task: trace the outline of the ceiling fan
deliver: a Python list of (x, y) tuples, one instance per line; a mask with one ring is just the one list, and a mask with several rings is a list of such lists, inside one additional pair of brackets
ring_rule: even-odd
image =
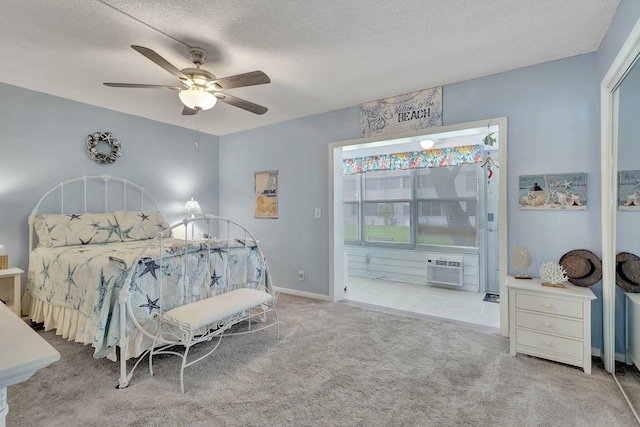
[(164, 88), (179, 91), (178, 95), (184, 106), (182, 115), (195, 115), (201, 110), (207, 110), (213, 108), (217, 100), (259, 115), (264, 114), (268, 109), (260, 105), (220, 92), (223, 90), (270, 83), (269, 77), (263, 71), (255, 71), (222, 78), (218, 78), (210, 72), (200, 67), (206, 61), (207, 53), (203, 48), (191, 47), (188, 52), (195, 68), (187, 68), (180, 70), (174, 66), (153, 50), (141, 46), (131, 45), (132, 48), (180, 80), (181, 86), (158, 85), (126, 83), (103, 83), (109, 87), (132, 88)]

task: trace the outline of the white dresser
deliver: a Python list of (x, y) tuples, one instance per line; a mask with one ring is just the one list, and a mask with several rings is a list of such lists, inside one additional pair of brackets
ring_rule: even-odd
[(582, 367), (587, 374), (591, 374), (591, 303), (596, 297), (589, 288), (575, 286), (569, 283), (565, 283), (566, 289), (542, 286), (541, 279), (519, 279), (509, 276), (506, 283), (509, 297), (509, 321), (510, 351), (512, 356), (521, 353)]
[(60, 354), (47, 342), (10, 309), (0, 302), (0, 427), (6, 427), (6, 416), (9, 410), (7, 400), (7, 387), (29, 379), (36, 371), (60, 359)]
[(635, 364), (640, 370), (640, 293), (633, 293), (625, 292), (626, 310), (626, 361), (627, 364)]

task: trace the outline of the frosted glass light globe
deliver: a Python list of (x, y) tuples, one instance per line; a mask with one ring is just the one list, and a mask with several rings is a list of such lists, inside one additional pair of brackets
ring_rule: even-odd
[(420, 143), (421, 148), (426, 150), (431, 148), (435, 145), (435, 141), (434, 141), (430, 139), (424, 139), (426, 140), (421, 140)]
[(188, 89), (182, 90), (179, 93), (179, 98), (185, 106), (194, 110), (207, 110), (213, 108), (217, 102), (217, 98), (212, 93), (208, 92), (202, 88), (194, 86)]

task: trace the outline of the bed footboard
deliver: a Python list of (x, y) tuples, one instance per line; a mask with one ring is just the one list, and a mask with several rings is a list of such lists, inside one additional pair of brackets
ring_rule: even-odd
[[(149, 364), (150, 374), (153, 375), (153, 367), (152, 363), (153, 355), (160, 354), (171, 354), (181, 357), (180, 386), (184, 394), (184, 369), (203, 360), (214, 352), (218, 348), (223, 336), (231, 327), (244, 321), (248, 321), (248, 329), (242, 333), (256, 332), (271, 327), (277, 327), (277, 338), (279, 338), (279, 324), (275, 304), (275, 300), (271, 294), (253, 289), (238, 289), (173, 309), (159, 316), (160, 324), (154, 342), (149, 354)], [(204, 342), (210, 341), (217, 337), (217, 343), (203, 356), (192, 360), (188, 359), (189, 351), (192, 346)], [(265, 323), (260, 327), (252, 329), (251, 320), (256, 317), (264, 319)], [(184, 347), (183, 353), (173, 350), (177, 344)], [(267, 322), (266, 318), (269, 313), (273, 313), (273, 321)]]
[[(249, 322), (257, 316), (251, 309), (263, 308), (259, 313), (264, 319), (267, 312), (273, 312), (276, 319), (267, 326), (279, 326), (276, 310), (276, 295), (272, 286), (270, 272), (259, 242), (246, 227), (228, 218), (206, 215), (198, 218), (187, 218), (172, 226), (172, 230), (180, 227), (187, 229), (193, 222), (202, 221), (206, 223), (207, 239), (199, 241), (189, 240), (185, 237), (183, 245), (167, 245), (163, 233), (159, 233), (136, 257), (128, 268), (128, 273), (119, 297), (120, 313), (120, 375), (118, 389), (127, 387), (138, 364), (157, 346), (164, 350), (169, 346), (184, 343), (184, 336), (170, 338), (165, 334), (158, 334), (163, 326), (167, 332), (168, 319), (173, 319), (174, 326), (182, 324), (182, 331), (186, 331), (184, 323), (190, 323), (190, 317), (181, 315), (190, 311), (179, 308), (187, 305), (191, 308), (203, 306), (207, 309), (199, 312), (199, 326), (189, 329), (192, 335), (203, 327), (210, 339), (223, 334), (230, 327), (245, 320)], [(141, 274), (136, 268), (143, 263), (150, 263), (160, 272), (157, 276), (158, 298), (150, 298), (146, 308), (152, 313), (153, 325), (142, 325), (138, 320), (134, 311), (140, 308), (131, 303), (133, 294), (138, 288), (136, 281)], [(178, 253), (185, 253), (190, 255), (191, 264), (185, 261), (185, 268), (199, 271), (183, 271), (184, 302), (176, 307), (163, 301), (170, 299), (163, 293), (168, 275), (167, 271), (168, 259)], [(129, 325), (133, 325), (134, 329), (148, 338), (151, 344), (140, 356), (132, 368), (128, 370), (126, 356), (131, 330)], [(229, 305), (233, 313), (218, 309), (217, 303), (231, 298), (236, 303)], [(196, 362), (187, 363), (186, 358), (190, 346), (201, 341), (188, 338), (182, 368)], [(205, 293), (192, 291), (206, 289)], [(221, 299), (217, 297), (229, 294)], [(159, 350), (149, 355), (157, 354)]]

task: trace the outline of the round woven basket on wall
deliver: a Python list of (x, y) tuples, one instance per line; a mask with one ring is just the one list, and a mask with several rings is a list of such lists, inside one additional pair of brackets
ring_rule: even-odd
[(569, 279), (569, 282), (577, 286), (586, 287), (592, 286), (601, 280), (602, 276), (602, 260), (594, 253), (585, 249), (581, 249), (568, 252), (561, 257), (559, 263), (564, 269)]
[(619, 252), (616, 257), (616, 284), (622, 289), (627, 292), (640, 293), (640, 257), (628, 252)]

